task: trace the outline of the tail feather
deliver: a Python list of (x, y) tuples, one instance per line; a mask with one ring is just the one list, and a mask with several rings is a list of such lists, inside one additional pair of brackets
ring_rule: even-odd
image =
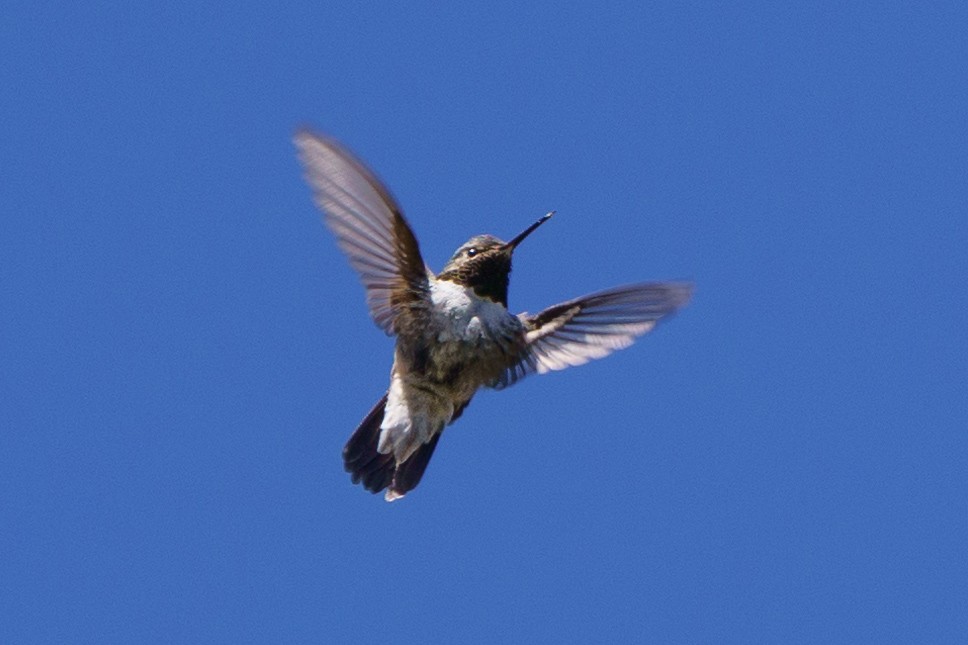
[(382, 454), (377, 450), (387, 397), (385, 393), (356, 429), (344, 447), (343, 456), (345, 470), (350, 473), (354, 484), (362, 483), (367, 490), (376, 493), (386, 488), (392, 479), (395, 468), (395, 460), (393, 454)]
[(419, 484), (440, 437), (440, 433), (435, 433), (428, 442), (418, 447), (405, 462), (398, 464), (392, 452), (386, 454), (379, 452), (378, 446), (387, 398), (385, 393), (356, 429), (344, 447), (343, 456), (345, 470), (350, 473), (354, 484), (362, 483), (365, 489), (374, 493), (387, 489), (386, 497), (387, 501), (392, 501), (403, 496)]
[(430, 440), (415, 451), (407, 461), (397, 466), (386, 495), (388, 502), (401, 497), (418, 485), (430, 460), (442, 433), (438, 432), (434, 434)]

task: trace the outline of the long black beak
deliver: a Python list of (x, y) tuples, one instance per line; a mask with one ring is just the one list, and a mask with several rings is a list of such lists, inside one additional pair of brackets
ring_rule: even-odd
[(505, 248), (508, 250), (513, 251), (516, 247), (519, 244), (535, 230), (554, 215), (556, 211), (550, 211), (534, 223), (521, 233), (505, 244)]

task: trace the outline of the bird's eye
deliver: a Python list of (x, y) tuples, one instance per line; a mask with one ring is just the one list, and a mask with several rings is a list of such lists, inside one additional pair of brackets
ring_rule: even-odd
[(472, 248), (467, 249), (466, 253), (468, 257), (473, 257), (477, 255), (478, 251), (478, 249), (474, 247), (470, 247)]

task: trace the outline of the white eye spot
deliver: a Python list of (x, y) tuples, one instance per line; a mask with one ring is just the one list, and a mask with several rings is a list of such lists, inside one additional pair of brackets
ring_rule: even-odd
[(469, 257), (473, 257), (477, 255), (478, 251), (477, 247), (472, 247), (468, 249), (467, 248), (466, 255)]

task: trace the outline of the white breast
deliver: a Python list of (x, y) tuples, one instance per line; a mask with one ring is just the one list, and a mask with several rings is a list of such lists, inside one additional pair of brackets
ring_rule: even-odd
[(445, 280), (431, 284), (431, 299), (439, 322), (438, 341), (475, 341), (503, 336), (520, 329), (521, 325), (517, 318), (509, 313), (502, 305), (478, 297), (472, 290)]

